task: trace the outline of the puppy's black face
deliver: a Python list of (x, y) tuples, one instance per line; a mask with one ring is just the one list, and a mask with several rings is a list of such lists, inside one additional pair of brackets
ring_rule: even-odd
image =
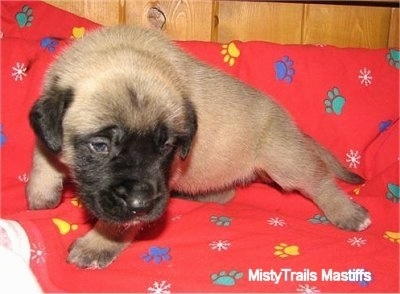
[(76, 155), (74, 172), (81, 198), (85, 206), (98, 218), (111, 222), (150, 221), (158, 218), (163, 212), (168, 200), (168, 183), (170, 167), (175, 156), (177, 146), (180, 139), (170, 130), (166, 126), (161, 124), (154, 129), (140, 132), (126, 129), (116, 126), (109, 126), (93, 134), (76, 136), (73, 142)]

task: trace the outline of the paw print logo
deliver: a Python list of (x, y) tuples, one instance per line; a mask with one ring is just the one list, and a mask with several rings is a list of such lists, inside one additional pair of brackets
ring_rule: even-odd
[(50, 53), (54, 53), (56, 48), (59, 43), (60, 42), (56, 39), (51, 37), (44, 37), (40, 42), (40, 46), (44, 49), (50, 52)]
[(387, 232), (384, 233), (384, 238), (389, 240), (390, 241), (394, 243), (399, 243), (400, 245), (400, 232), (385, 231)]
[(57, 227), (58, 228), (61, 235), (65, 235), (69, 233), (70, 231), (74, 231), (78, 229), (78, 225), (76, 224), (71, 224), (68, 222), (64, 220), (57, 218), (53, 218), (52, 220), (53, 222)]
[(234, 42), (229, 42), (231, 43), (222, 45), (222, 48), (221, 53), (224, 57), (224, 62), (227, 63), (232, 67), (235, 63), (236, 57), (237, 59), (240, 55), (240, 50), (239, 50)]
[(2, 147), (6, 142), (6, 136), (3, 132), (3, 126), (4, 125), (0, 124), (0, 147)]
[(83, 27), (73, 27), (72, 32), (71, 38), (74, 39), (79, 39), (83, 37), (85, 33), (85, 28)]
[(32, 8), (27, 5), (24, 5), (21, 10), (15, 16), (16, 21), (20, 28), (29, 27), (32, 25), (32, 22), (34, 18)]
[(216, 285), (227, 286), (234, 286), (236, 285), (236, 281), (242, 278), (243, 277), (243, 273), (235, 270), (231, 270), (230, 272), (222, 271), (221, 272), (212, 274), (211, 277), (212, 283)]
[(388, 192), (387, 190), (386, 198), (391, 201), (395, 203), (399, 203), (400, 197), (400, 189), (399, 185), (394, 185), (396, 184), (389, 183), (387, 186)]
[(231, 224), (232, 219), (228, 217), (224, 216), (211, 216), (210, 220), (211, 220), (212, 223), (214, 223), (218, 226), (230, 226)]
[(308, 219), (308, 221), (314, 224), (329, 224), (330, 222), (327, 218), (326, 216), (318, 214), (317, 214), (312, 217), (313, 218)]
[(281, 243), (277, 245), (273, 248), (275, 249), (274, 254), (275, 255), (281, 258), (285, 258), (289, 256), (294, 256), (299, 255), (299, 247), (295, 245), (289, 245), (285, 243)]
[(293, 67), (294, 62), (288, 56), (284, 56), (281, 60), (276, 61), (274, 65), (275, 69), (276, 77), (277, 80), (283, 80), (288, 83), (292, 82), (295, 71)]
[(167, 262), (171, 259), (170, 254), (170, 248), (166, 247), (165, 248), (154, 246), (152, 246), (148, 251), (148, 252), (142, 255), (142, 259), (146, 262), (154, 261), (154, 262), (158, 264), (165, 260)]
[(398, 69), (400, 68), (400, 51), (395, 49), (390, 49), (389, 52), (386, 57), (390, 65), (393, 66)]
[(325, 109), (327, 113), (333, 113), (337, 115), (341, 115), (346, 101), (344, 97), (340, 95), (339, 89), (336, 87), (332, 88), (334, 89), (328, 91), (328, 97), (325, 101)]

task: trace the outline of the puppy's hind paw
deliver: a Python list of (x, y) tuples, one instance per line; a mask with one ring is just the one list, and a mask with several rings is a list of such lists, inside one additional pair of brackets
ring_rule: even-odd
[(327, 214), (328, 219), (335, 225), (340, 228), (344, 230), (353, 231), (360, 231), (364, 230), (369, 227), (372, 222), (371, 221), (368, 211), (363, 207), (357, 204), (352, 202), (351, 205), (347, 205), (343, 207), (339, 210), (336, 210), (328, 216)]

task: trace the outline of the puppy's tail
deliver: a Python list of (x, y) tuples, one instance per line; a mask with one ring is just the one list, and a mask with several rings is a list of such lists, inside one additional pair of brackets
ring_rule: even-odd
[(340, 179), (349, 183), (354, 184), (363, 184), (365, 181), (365, 179), (358, 175), (350, 171), (340, 163), (336, 157), (330, 152), (322, 146), (309, 136), (305, 134), (306, 139), (315, 147), (314, 149), (332, 172)]

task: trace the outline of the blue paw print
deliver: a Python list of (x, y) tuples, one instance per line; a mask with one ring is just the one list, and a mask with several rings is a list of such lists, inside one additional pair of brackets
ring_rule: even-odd
[(3, 132), (3, 126), (4, 125), (0, 124), (0, 147), (2, 147), (6, 142), (6, 137), (4, 133)]
[(390, 49), (389, 52), (386, 57), (390, 65), (393, 66), (398, 69), (400, 68), (400, 51), (395, 49)]
[(392, 124), (393, 123), (392, 120), (389, 120), (385, 121), (381, 121), (379, 124), (379, 132), (383, 132), (390, 128), (390, 127)]
[(233, 270), (228, 273), (226, 271), (222, 271), (216, 274), (212, 274), (211, 277), (212, 282), (216, 285), (229, 286), (233, 286), (236, 284), (236, 280), (237, 280), (243, 277), (243, 273), (235, 270)]
[(147, 253), (143, 254), (142, 257), (144, 261), (148, 262), (153, 261), (158, 264), (162, 262), (160, 261), (169, 261), (171, 258), (169, 252), (170, 252), (170, 248), (167, 247), (165, 248), (154, 246), (152, 246)]
[(40, 46), (44, 49), (50, 52), (50, 53), (54, 53), (56, 48), (59, 43), (60, 42), (56, 39), (51, 37), (45, 37), (47, 38), (43, 38), (40, 42)]
[(395, 203), (399, 203), (400, 199), (400, 189), (399, 185), (394, 185), (396, 184), (389, 183), (387, 186), (388, 192), (387, 190), (386, 198), (390, 200)]
[(341, 95), (338, 88), (334, 87), (333, 89), (328, 91), (328, 97), (325, 101), (325, 109), (327, 113), (333, 113), (337, 115), (338, 115), (342, 114), (343, 108), (346, 102), (345, 98)]
[(308, 220), (308, 221), (314, 224), (328, 224), (330, 223), (326, 216), (318, 214), (317, 214), (313, 216), (314, 217)]
[(212, 223), (214, 223), (218, 226), (230, 226), (231, 224), (232, 219), (228, 217), (224, 216), (211, 216), (210, 220), (211, 220)]
[(32, 13), (32, 8), (27, 5), (24, 5), (21, 10), (15, 16), (15, 18), (20, 28), (26, 27), (30, 27), (34, 18), (33, 14)]
[(291, 60), (288, 56), (284, 56), (281, 60), (276, 61), (274, 65), (275, 69), (276, 75), (277, 80), (283, 80), (288, 83), (292, 82), (295, 71), (293, 68), (293, 60)]

